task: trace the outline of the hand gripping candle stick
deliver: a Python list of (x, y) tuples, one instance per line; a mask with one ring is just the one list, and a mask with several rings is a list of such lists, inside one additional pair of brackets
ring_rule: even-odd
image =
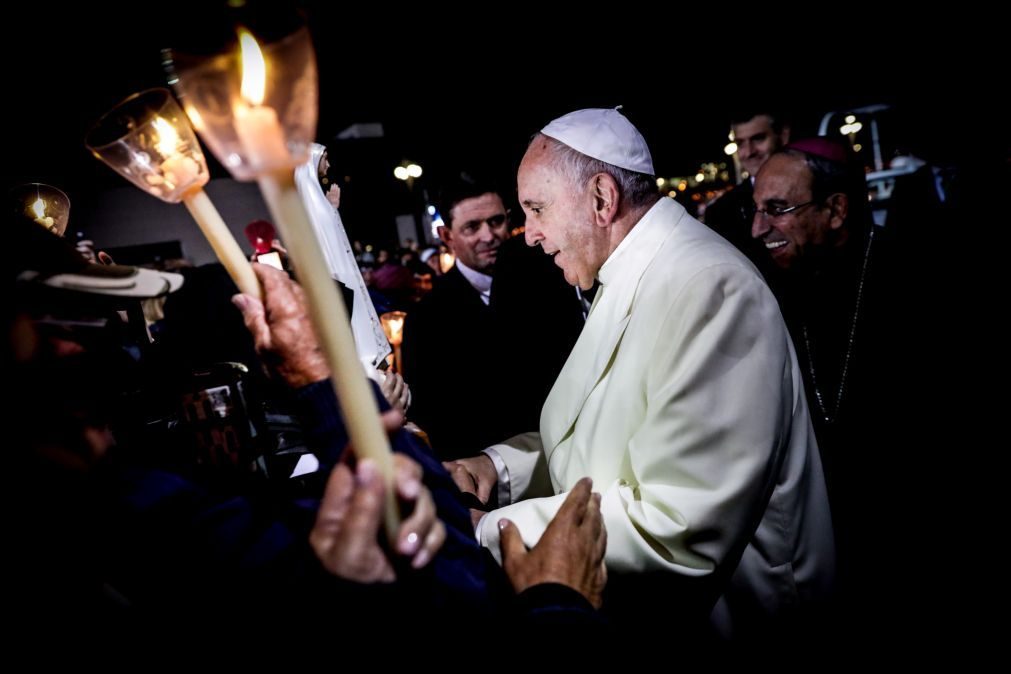
[(187, 119), (167, 89), (152, 89), (129, 97), (100, 119), (88, 135), (87, 144), (94, 155), (144, 191), (169, 203), (184, 203), (233, 280), (242, 292), (260, 297), (260, 290), (256, 276), (238, 244), (203, 189), (209, 178), (206, 162)]
[(253, 35), (245, 29), (239, 29), (239, 49), (209, 58), (170, 54), (171, 77), (199, 134), (236, 180), (257, 180), (306, 295), (310, 315), (328, 362), (352, 443), (358, 456), (375, 460), (387, 482), (386, 533), (393, 540), (400, 522), (392, 481), (392, 456), (367, 379), (361, 373), (346, 307), (331, 276), (294, 183), (294, 168), (306, 160), (309, 145), (315, 137), (317, 87), (315, 57), (307, 28), (301, 28), (262, 49)]

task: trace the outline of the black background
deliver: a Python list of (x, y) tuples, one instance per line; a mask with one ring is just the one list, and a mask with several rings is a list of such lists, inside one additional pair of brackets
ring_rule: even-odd
[[(799, 135), (813, 135), (823, 112), (876, 103), (893, 104), (899, 121), (890, 140), (929, 158), (965, 157), (991, 149), (1007, 158), (1006, 108), (995, 105), (1007, 75), (990, 42), (981, 37), (982, 26), (961, 26), (949, 16), (944, 26), (885, 25), (872, 16), (828, 16), (808, 26), (788, 25), (783, 19), (716, 7), (626, 8), (590, 15), (585, 7), (553, 20), (532, 9), (490, 4), (454, 16), (386, 5), (348, 7), (319, 2), (303, 2), (318, 54), (320, 81), (319, 140), (330, 145), (337, 173), (353, 177), (356, 171), (383, 171), (392, 185), (392, 166), (407, 158), (427, 168), (421, 186), (447, 171), (488, 164), (509, 181), (529, 135), (556, 116), (578, 108), (622, 105), (649, 141), (659, 175), (687, 175), (703, 161), (721, 160), (731, 111), (743, 102), (771, 103), (789, 111)], [(56, 3), (38, 2), (7, 11), (3, 47), (8, 153), (3, 163), (5, 186), (35, 180), (61, 186), (75, 203), (98, 189), (123, 186), (123, 180), (88, 155), (83, 142), (87, 129), (114, 104), (136, 91), (166, 84), (159, 50), (215, 36), (223, 24), (213, 2), (181, 2), (165, 4), (115, 3), (58, 10)], [(379, 143), (343, 147), (332, 142), (337, 133), (354, 122), (382, 122), (387, 136)], [(974, 46), (968, 51), (952, 46), (968, 38)], [(213, 177), (226, 175), (219, 165), (212, 164)]]

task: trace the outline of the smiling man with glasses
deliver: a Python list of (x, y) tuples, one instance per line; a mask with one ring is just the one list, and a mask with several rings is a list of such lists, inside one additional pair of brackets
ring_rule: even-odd
[[(910, 440), (916, 430), (934, 422), (922, 412), (939, 393), (929, 380), (919, 382), (920, 370), (932, 373), (910, 345), (935, 343), (933, 317), (911, 308), (923, 291), (925, 263), (910, 252), (908, 238), (897, 244), (896, 236), (910, 236), (893, 226), (877, 227), (871, 219), (864, 170), (845, 145), (825, 137), (800, 140), (769, 159), (757, 174), (752, 211), (752, 235), (763, 244), (774, 263), (785, 272), (775, 288), (796, 349), (804, 380), (804, 388), (825, 472), (839, 553), (841, 609), (858, 611), (870, 601), (896, 593), (895, 577), (907, 577), (920, 563), (914, 527), (896, 531), (895, 521), (912, 522), (905, 514), (906, 504), (932, 499), (932, 492), (913, 497), (903, 491), (911, 484), (908, 471), (925, 460), (921, 451), (905, 454), (897, 448), (918, 446)], [(890, 629), (889, 625), (870, 620), (869, 629)]]
[(827, 183), (819, 187), (820, 194), (815, 194), (814, 174), (808, 164), (803, 153), (790, 150), (771, 157), (759, 172), (754, 187), (754, 203), (745, 209), (745, 216), (751, 219), (751, 235), (762, 243), (776, 265), (782, 269), (789, 270), (822, 248), (844, 246), (848, 237), (848, 229), (844, 227), (849, 209), (849, 198), (842, 188)]

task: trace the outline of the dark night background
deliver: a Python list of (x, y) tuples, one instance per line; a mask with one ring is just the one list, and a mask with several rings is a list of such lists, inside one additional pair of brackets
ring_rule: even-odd
[[(997, 108), (995, 90), (1007, 83), (1002, 61), (988, 56), (977, 27), (963, 31), (976, 45), (971, 53), (950, 48), (960, 27), (951, 23), (951, 35), (921, 27), (887, 26), (865, 17), (824, 18), (819, 28), (765, 25), (771, 18), (746, 17), (737, 10), (688, 10), (553, 21), (524, 10), (492, 6), (452, 16), (427, 14), (417, 7), (336, 8), (322, 2), (302, 2), (317, 48), (320, 83), (319, 140), (330, 146), (336, 174), (350, 177), (345, 198), (360, 210), (390, 189), (393, 203), (406, 197), (406, 186), (392, 178), (392, 168), (406, 158), (421, 164), (426, 172), (418, 184), (429, 188), (446, 171), (490, 165), (509, 183), (529, 135), (556, 116), (578, 108), (621, 105), (649, 140), (659, 175), (693, 174), (702, 161), (723, 160), (730, 112), (744, 101), (772, 101), (794, 119), (795, 135), (813, 135), (823, 112), (876, 103), (896, 106), (886, 141), (930, 158), (966, 160), (991, 142), (995, 155), (1007, 157), (1007, 135), (992, 132), (996, 120), (1007, 120), (1006, 107)], [(37, 180), (62, 187), (77, 208), (101, 190), (126, 184), (87, 153), (82, 142), (89, 126), (117, 102), (136, 91), (165, 85), (159, 49), (203, 39), (218, 2), (157, 4), (115, 3), (57, 10), (54, 3), (40, 2), (5, 11), (4, 65), (8, 152), (4, 166), (4, 187)], [(382, 122), (386, 134), (381, 141), (334, 142), (335, 134), (355, 122)], [(161, 19), (154, 12), (194, 5), (189, 20)], [(227, 175), (212, 159), (212, 178)], [(392, 199), (384, 199), (375, 212), (383, 215)]]

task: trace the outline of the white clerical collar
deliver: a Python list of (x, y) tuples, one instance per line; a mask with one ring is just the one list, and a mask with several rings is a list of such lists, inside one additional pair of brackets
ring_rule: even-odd
[(606, 285), (622, 275), (627, 269), (621, 259), (638, 258), (643, 255), (650, 256), (655, 252), (648, 247), (638, 249), (638, 254), (631, 252), (636, 250), (636, 240), (653, 238), (653, 230), (662, 226), (665, 217), (676, 223), (685, 210), (671, 198), (663, 197), (654, 204), (631, 229), (625, 237), (607, 259), (598, 272), (597, 278), (602, 284)]
[(477, 290), (484, 304), (488, 305), (490, 301), (490, 295), (493, 278), (491, 276), (475, 270), (468, 267), (457, 258), (456, 265), (461, 273), (472, 287)]

